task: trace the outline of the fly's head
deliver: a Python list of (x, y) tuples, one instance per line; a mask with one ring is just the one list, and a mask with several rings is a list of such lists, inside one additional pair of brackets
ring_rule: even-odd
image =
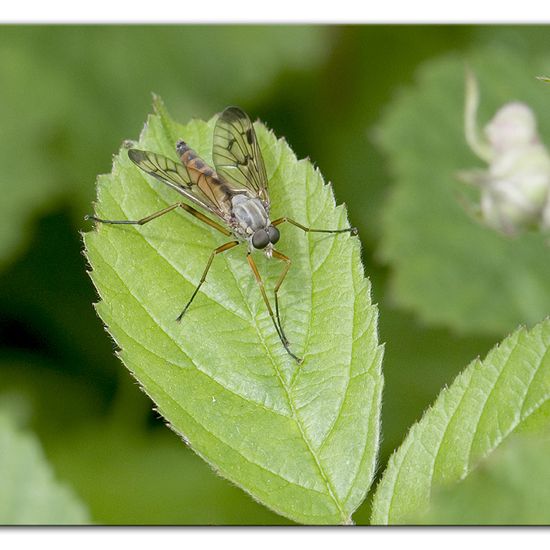
[(250, 243), (253, 248), (257, 250), (264, 250), (264, 252), (269, 259), (272, 255), (273, 245), (279, 241), (280, 237), (280, 232), (274, 225), (270, 225), (266, 227), (256, 230), (250, 238)]

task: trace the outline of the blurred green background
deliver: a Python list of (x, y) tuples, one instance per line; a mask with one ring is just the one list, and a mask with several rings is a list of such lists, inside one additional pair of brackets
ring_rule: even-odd
[[(486, 44), (521, 45), (524, 52), (544, 48), (545, 29), (531, 27), (397, 26), (0, 26), (0, 408), (20, 427), (36, 434), (57, 479), (69, 485), (88, 508), (92, 522), (114, 524), (274, 524), (288, 523), (218, 476), (169, 431), (113, 353), (114, 347), (91, 306), (97, 297), (87, 274), (79, 231), (89, 229), (82, 216), (92, 211), (96, 175), (110, 171), (112, 157), (126, 138), (137, 138), (151, 106), (151, 92), (160, 94), (175, 119), (206, 118), (235, 103), (285, 137), (299, 157), (309, 156), (333, 185), (338, 202), (347, 202), (351, 221), (360, 229), (366, 274), (372, 279), (374, 300), (380, 305), (380, 339), (386, 343), (382, 441), (379, 472), (410, 426), (448, 382), (477, 355), (483, 355), (498, 339), (498, 335), (465, 336), (441, 326), (425, 326), (412, 315), (397, 308), (387, 288), (392, 271), (380, 261), (381, 211), (393, 182), (374, 131), (389, 103), (413, 82), (422, 62), (453, 52), (460, 55)], [(368, 523), (369, 499), (354, 516), (356, 523)]]

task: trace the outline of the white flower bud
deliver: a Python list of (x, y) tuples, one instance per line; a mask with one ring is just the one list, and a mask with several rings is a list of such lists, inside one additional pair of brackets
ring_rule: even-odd
[(519, 102), (512, 102), (505, 105), (497, 112), (493, 118), (485, 128), (485, 133), (494, 153), (505, 152), (519, 147), (528, 146), (534, 142), (538, 141), (536, 126), (536, 121), (533, 113), (529, 107), (523, 103)]
[(550, 229), (550, 156), (538, 136), (536, 120), (532, 110), (525, 103), (511, 102), (501, 107), (484, 129), (485, 138), (479, 138), (476, 119), (478, 102), (478, 93), (477, 84), (472, 74), (467, 73), (465, 124), (466, 140), (474, 152), (489, 165), (487, 170), (462, 172), (462, 179), (479, 186), (481, 193), (481, 217), (488, 226), (506, 234), (515, 234), (522, 230), (531, 228)]

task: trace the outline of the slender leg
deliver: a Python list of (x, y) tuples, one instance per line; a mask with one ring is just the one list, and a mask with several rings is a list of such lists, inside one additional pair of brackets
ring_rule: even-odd
[(171, 211), (180, 206), (181, 203), (176, 203), (165, 208), (148, 216), (135, 221), (127, 220), (107, 220), (98, 218), (92, 215), (86, 215), (84, 219), (102, 223), (111, 224), (124, 224), (139, 225), (143, 225)]
[(287, 353), (299, 363), (302, 363), (302, 359), (299, 358), (290, 350), (288, 342), (284, 336), (271, 307), (265, 289), (264, 284), (259, 272), (250, 252), (247, 252), (247, 258), (248, 262), (253, 272), (261, 292), (262, 296), (274, 325), (281, 341)]
[(183, 316), (191, 304), (205, 280), (208, 272), (211, 266), (213, 260), (216, 255), (231, 249), (240, 244), (240, 241), (231, 241), (213, 250), (210, 256), (206, 266), (200, 280), (191, 297), (182, 311), (176, 320), (180, 322)]
[(211, 219), (210, 218), (194, 208), (184, 203), (180, 203), (179, 206), (186, 211), (201, 221), (214, 228), (225, 235), (229, 236), (233, 233), (226, 228)]
[(287, 217), (281, 217), (272, 222), (272, 225), (275, 226), (287, 222), (301, 229), (306, 232), (336, 233), (343, 233), (348, 232), (353, 235), (357, 235), (358, 232), (356, 228), (352, 227), (344, 229), (331, 230), (327, 229), (318, 229), (307, 227), (292, 219)]
[(272, 257), (273, 257), (285, 262), (285, 266), (274, 288), (275, 306), (276, 316), (282, 336), (288, 345), (288, 340), (283, 330), (282, 325), (280, 318), (278, 296), (278, 292), (281, 285), (289, 270), (291, 265), (291, 261), (288, 257), (277, 251), (273, 249), (272, 252)]
[(128, 220), (107, 220), (98, 218), (92, 215), (85, 216), (85, 220), (91, 220), (102, 223), (111, 224), (143, 225), (179, 207), (185, 210), (195, 217), (226, 235), (231, 235), (230, 231), (194, 208), (184, 203), (176, 203), (139, 220), (134, 221)]

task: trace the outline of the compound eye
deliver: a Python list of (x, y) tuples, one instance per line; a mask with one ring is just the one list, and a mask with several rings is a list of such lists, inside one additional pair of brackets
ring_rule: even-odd
[(263, 249), (269, 244), (270, 240), (268, 232), (264, 228), (256, 231), (252, 237), (252, 245), (257, 249)]
[(274, 244), (278, 242), (280, 238), (280, 234), (279, 230), (275, 227), (273, 226), (269, 226), (266, 230), (269, 236), (270, 241), (273, 245)]

